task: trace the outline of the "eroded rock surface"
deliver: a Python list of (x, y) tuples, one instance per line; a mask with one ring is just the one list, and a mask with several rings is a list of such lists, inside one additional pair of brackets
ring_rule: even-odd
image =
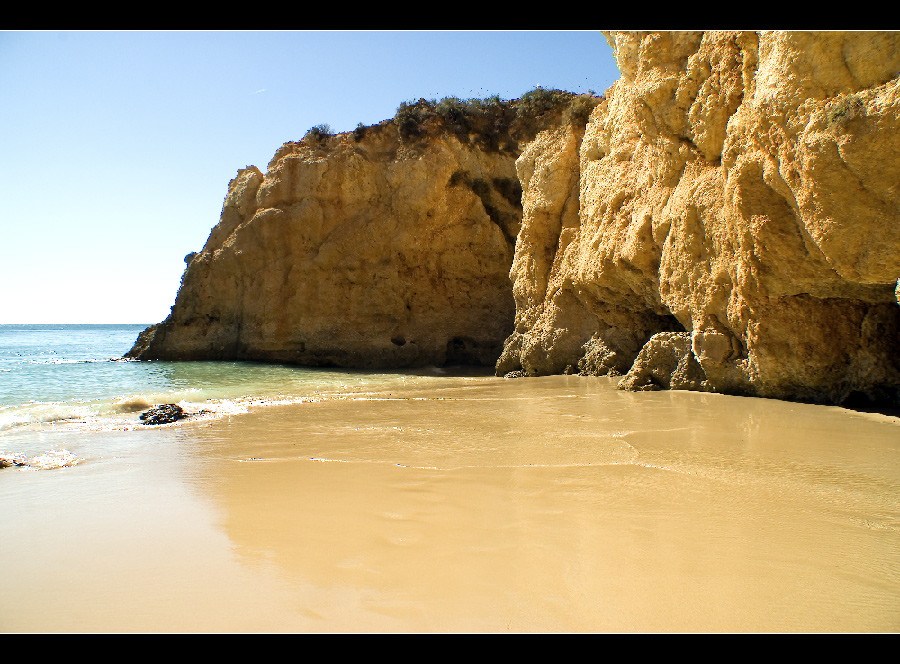
[(139, 418), (144, 425), (159, 425), (172, 423), (187, 417), (187, 415), (179, 405), (175, 404), (162, 404), (153, 407), (141, 414)]
[(514, 131), (506, 109), (474, 126), (455, 106), (432, 122), (429, 104), (406, 105), (393, 121), (336, 137), (319, 135), (280, 148), (265, 174), (249, 166), (231, 182), (221, 218), (202, 251), (185, 257), (188, 265), (172, 315), (141, 335), (129, 356), (147, 359), (258, 359), (316, 365), (383, 367), (495, 362), (497, 375), (522, 376), (562, 373), (623, 376), (622, 389), (691, 389), (830, 403), (872, 400), (900, 404), (900, 32), (618, 32), (607, 34), (622, 75), (585, 121), (538, 120), (527, 114)]
[(701, 371), (674, 387), (833, 403), (860, 397), (897, 403), (900, 384), (900, 310), (897, 293), (900, 264), (900, 33), (750, 32), (662, 33), (608, 33), (622, 76), (593, 113), (582, 137), (560, 129), (541, 134), (518, 160), (525, 214), (511, 273), (517, 305), (516, 326), (497, 365), (498, 375), (521, 369), (530, 376), (576, 369), (589, 374), (627, 373), (622, 388), (646, 387), (656, 356), (661, 369), (672, 358), (657, 347), (661, 338), (678, 341)]
[(459, 364), (494, 365), (513, 324), (515, 308), (508, 275), (521, 222), (521, 195), (515, 162), (522, 145), (542, 127), (570, 121), (573, 95), (565, 94), (558, 105), (548, 94), (519, 105), (496, 101), (477, 109), (455, 102), (404, 104), (394, 120), (333, 137), (318, 130), (277, 150), (265, 174), (255, 167), (243, 168), (230, 183), (221, 216), (201, 252), (188, 254), (182, 284), (169, 318), (143, 332), (128, 356), (143, 359), (245, 359), (364, 368)]

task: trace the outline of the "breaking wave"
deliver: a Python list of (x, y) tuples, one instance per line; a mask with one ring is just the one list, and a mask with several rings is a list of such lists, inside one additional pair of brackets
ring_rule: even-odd
[(48, 470), (69, 467), (76, 465), (85, 460), (63, 449), (47, 451), (29, 458), (25, 455), (0, 453), (0, 468), (13, 467), (23, 470)]

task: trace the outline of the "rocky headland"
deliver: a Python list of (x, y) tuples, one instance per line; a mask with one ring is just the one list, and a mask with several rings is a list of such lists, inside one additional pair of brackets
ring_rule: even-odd
[(313, 127), (301, 141), (286, 143), (276, 152), (265, 174), (253, 166), (242, 169), (230, 183), (220, 219), (200, 253), (188, 254), (182, 283), (169, 318), (143, 333), (128, 356), (146, 360), (248, 359), (322, 366), (385, 368), (456, 364), (494, 365), (512, 328), (516, 309), (508, 276), (522, 219), (521, 192), (515, 163), (522, 150), (542, 128), (572, 123), (582, 127), (599, 98), (539, 90), (518, 101), (449, 99), (402, 104), (396, 116), (379, 124), (332, 136), (325, 127)]
[(496, 362), (497, 375), (621, 375), (621, 389), (688, 389), (828, 403), (900, 402), (900, 33), (800, 32), (606, 32), (622, 75), (603, 98), (552, 93), (475, 105), (421, 102), (402, 106), (393, 120), (336, 136), (317, 130), (279, 149), (265, 173), (248, 166), (230, 183), (221, 218), (202, 251), (186, 257), (188, 264), (171, 316), (143, 333), (128, 356), (144, 359), (248, 359), (368, 368)]

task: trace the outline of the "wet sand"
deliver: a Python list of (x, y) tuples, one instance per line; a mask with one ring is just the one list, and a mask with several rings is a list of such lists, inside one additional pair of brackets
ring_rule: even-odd
[(610, 379), (557, 376), (522, 380), (447, 378), (447, 387), (274, 407), (216, 422), (122, 432), (44, 433), (46, 446), (75, 445), (85, 463), (52, 471), (0, 470), (0, 499), (7, 508), (0, 526), (0, 560), (5, 576), (0, 601), (0, 629), (7, 632), (53, 631), (572, 632), (893, 632), (900, 622), (900, 419), (821, 406), (685, 392), (619, 393)]

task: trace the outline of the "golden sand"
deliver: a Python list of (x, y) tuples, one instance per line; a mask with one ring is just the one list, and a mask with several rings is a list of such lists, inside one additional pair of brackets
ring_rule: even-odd
[(900, 419), (821, 406), (683, 392), (622, 393), (607, 379), (557, 376), (522, 380), (448, 381), (448, 388), (268, 408), (232, 419), (160, 430), (94, 433), (115, 438), (120, 453), (51, 472), (1, 471), (0, 498), (7, 507), (0, 529), (0, 556), (5, 578), (0, 600), (2, 631), (105, 631), (520, 632), (897, 631), (900, 620)]

